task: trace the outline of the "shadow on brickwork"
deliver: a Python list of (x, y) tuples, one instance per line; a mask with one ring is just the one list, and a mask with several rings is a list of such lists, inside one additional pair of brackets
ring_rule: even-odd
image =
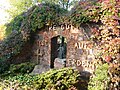
[[(88, 84), (90, 79), (91, 73), (86, 71), (81, 71), (80, 73), (79, 82), (74, 85), (76, 88), (76, 90), (88, 90)], [(73, 90), (75, 89), (70, 89)]]

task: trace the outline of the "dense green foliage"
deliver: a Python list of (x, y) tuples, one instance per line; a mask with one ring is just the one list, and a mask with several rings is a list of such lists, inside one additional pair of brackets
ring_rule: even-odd
[(38, 75), (32, 76), (34, 75), (19, 75), (12, 77), (6, 78), (6, 80), (0, 80), (0, 88), (8, 89), (13, 88), (18, 90), (19, 89), (25, 89), (26, 87), (26, 90), (31, 89), (31, 90), (35, 89), (40, 90), (53, 90), (51, 89), (58, 90), (66, 90), (71, 87), (72, 87), (77, 83), (78, 83), (79, 80), (83, 80), (79, 78), (81, 77), (80, 76), (78, 71), (71, 68), (62, 68), (64, 69), (56, 70), (51, 70), (45, 73)]
[(29, 26), (27, 27), (31, 27), (29, 29), (34, 31), (38, 29), (41, 29), (42, 27), (49, 26), (56, 24), (59, 24), (60, 22), (60, 16), (64, 14), (65, 12), (65, 10), (58, 5), (46, 3), (47, 4), (40, 4), (36, 7), (37, 6), (33, 7), (32, 11), (28, 12), (28, 16), (27, 19)]
[(2, 61), (10, 59), (11, 57), (19, 53), (21, 49), (21, 48), (24, 44), (24, 41), (22, 37), (22, 33), (21, 35), (20, 32), (15, 31), (9, 35), (2, 43), (0, 46), (0, 60), (2, 60)]
[[(120, 12), (119, 5), (120, 5), (119, 1), (113, 0), (105, 0), (103, 1), (99, 2), (101, 1), (94, 2), (96, 1), (81, 1), (71, 10), (71, 14), (69, 18), (69, 19), (73, 25), (77, 25), (78, 27), (81, 23), (94, 22), (100, 22), (104, 24), (105, 24), (104, 20), (108, 20), (106, 19), (110, 18), (114, 19), (119, 20), (120, 16)], [(107, 3), (107, 7), (106, 5)]]
[[(106, 76), (106, 78), (110, 78), (109, 89), (110, 90), (118, 89), (119, 87), (118, 82), (119, 84), (120, 79), (118, 74), (120, 66), (119, 62), (120, 56), (119, 58), (120, 48), (120, 37), (119, 39), (120, 33), (120, 4), (119, 0), (99, 0), (99, 1), (93, 4), (92, 3), (88, 1), (80, 2), (73, 10), (70, 17), (71, 23), (76, 26), (78, 26), (82, 23), (93, 22), (97, 23), (99, 26), (100, 27), (95, 27), (91, 28), (92, 32), (92, 33), (91, 37), (93, 41), (94, 41), (96, 46), (99, 51), (100, 54), (97, 53), (96, 57), (98, 57), (97, 59), (103, 60), (105, 62), (110, 63), (110, 67), (109, 68), (110, 70), (109, 75), (111, 76)], [(101, 85), (102, 84), (98, 84), (96, 90), (98, 90)], [(102, 76), (101, 77), (105, 75), (98, 74)], [(106, 74), (108, 73), (106, 69)], [(99, 82), (103, 83), (104, 82), (98, 81)], [(105, 87), (104, 85), (103, 87)]]
[(85, 23), (96, 20), (97, 22), (99, 18), (98, 17), (100, 8), (99, 10), (98, 5), (95, 6), (95, 4), (98, 4), (96, 3), (93, 1), (94, 2), (90, 1), (82, 1), (80, 2), (71, 10), (71, 14), (69, 18), (69, 20), (70, 20), (72, 24), (76, 26), (76, 25), (79, 26), (80, 26), (81, 23)]
[(0, 60), (7, 60), (11, 58), (13, 56), (19, 53), (22, 48), (21, 48), (25, 43), (26, 41), (30, 40), (31, 31), (32, 32), (34, 32), (41, 29), (42, 28), (53, 25), (54, 24), (59, 24), (61, 21), (60, 16), (67, 11), (65, 10), (58, 5), (46, 3), (42, 4), (36, 5), (31, 8), (26, 12), (22, 13), (24, 14), (19, 15), (11, 21), (12, 22), (8, 24), (6, 29), (6, 33), (9, 34), (8, 36), (0, 46)]
[(106, 64), (98, 65), (98, 67), (95, 72), (95, 74), (91, 79), (89, 83), (88, 90), (107, 90), (108, 88), (108, 84), (110, 80), (110, 78), (108, 78), (108, 72), (107, 74), (108, 70), (108, 67), (109, 69), (107, 62)]
[(10, 64), (10, 70), (9, 68), (10, 73), (15, 74), (23, 74), (30, 73), (33, 69), (35, 65), (36, 64), (32, 63), (26, 62), (28, 63), (23, 63), (16, 65), (12, 64), (11, 66)]
[(10, 4), (11, 7), (8, 9), (7, 10), (8, 14), (9, 14), (11, 19), (12, 19), (24, 12), (28, 10), (28, 7), (29, 9), (32, 5), (33, 7), (33, 1), (31, 0), (8, 0)]
[(78, 82), (76, 81), (80, 78), (79, 77), (78, 71), (72, 70), (74, 69), (67, 68), (63, 69), (62, 69), (54, 71), (55, 70), (51, 71), (47, 72), (48, 73), (42, 74), (42, 78), (41, 76), (40, 74), (40, 79), (36, 81), (38, 82), (35, 83), (36, 88), (39, 89), (53, 89), (60, 90), (64, 90), (69, 88), (76, 83)]
[(6, 34), (7, 36), (13, 32), (11, 31), (15, 31), (19, 32), (20, 28), (22, 23), (25, 18), (24, 13), (19, 15), (18, 16), (13, 19), (12, 19), (10, 23), (6, 25), (7, 29), (6, 30)]
[(76, 2), (78, 1), (76, 0), (72, 0), (74, 1), (68, 0), (38, 0), (39, 3), (39, 1), (44, 2), (46, 2), (53, 3), (61, 5), (59, 6), (65, 9), (69, 9), (71, 5), (72, 5)]
[(23, 74), (23, 75), (28, 73), (32, 72), (32, 71), (34, 68), (35, 64), (33, 63), (27, 62), (19, 64), (7, 64), (7, 62), (3, 61), (0, 63), (0, 73), (1, 75), (0, 76), (2, 77), (15, 76), (13, 75)]
[(8, 61), (0, 60), (0, 74), (5, 72), (5, 71), (9, 70), (9, 65), (10, 67), (9, 63), (6, 62)]
[(60, 16), (64, 14), (67, 11), (65, 10), (58, 5), (56, 5), (53, 3), (45, 3), (43, 4), (39, 4), (32, 7), (26, 12), (23, 13), (15, 17), (7, 26), (7, 27), (6, 31), (7, 35), (11, 33), (11, 32), (15, 30), (15, 31), (19, 31), (19, 32), (23, 29), (27, 27), (28, 30), (29, 28), (29, 31), (34, 31), (38, 29), (40, 29), (46, 26), (46, 25), (49, 26), (51, 25), (60, 23)]
[[(55, 24), (59, 24), (63, 21), (67, 19), (67, 23), (69, 23), (75, 26), (80, 26), (81, 23), (94, 22), (98, 24), (100, 24), (98, 28), (95, 27), (91, 28), (92, 32), (92, 40), (95, 41), (95, 45), (98, 47), (100, 54), (98, 59), (100, 59), (110, 64), (109, 73), (110, 76), (107, 76), (108, 66), (107, 64), (104, 64), (95, 71), (96, 76), (91, 79), (90, 84), (90, 90), (94, 90), (92, 85), (95, 85), (97, 89), (95, 90), (106, 88), (110, 77), (110, 83), (108, 84), (113, 85), (108, 89), (118, 89), (119, 75), (119, 54), (120, 46), (119, 48), (120, 42), (119, 34), (120, 28), (120, 10), (119, 5), (120, 7), (120, 2), (116, 0), (99, 0), (99, 2), (94, 2), (84, 1), (75, 6), (71, 12), (69, 17), (64, 17), (64, 9), (60, 8), (60, 6), (53, 4), (43, 3), (45, 4), (39, 4), (36, 6), (34, 6), (27, 11), (27, 12), (20, 15), (13, 20), (7, 27), (6, 31), (10, 32), (11, 34), (2, 44), (2, 46), (0, 46), (0, 60), (7, 60), (11, 58), (15, 55), (19, 53), (20, 53), (21, 48), (24, 44), (25, 42), (29, 40), (29, 35), (30, 37), (31, 32), (36, 32), (37, 30), (41, 30), (42, 28), (51, 26)], [(52, 76), (48, 79), (47, 75), (46, 74), (46, 78), (41, 78), (40, 81), (38, 80), (39, 85), (35, 85), (37, 89), (38, 88), (45, 88), (49, 87), (52, 88), (56, 88), (57, 85), (55, 84), (53, 85), (54, 82), (53, 81), (55, 77), (54, 74), (56, 75), (56, 73), (53, 73), (54, 78)], [(59, 81), (61, 86), (61, 82), (64, 88), (69, 86), (64, 85), (64, 80), (63, 82)], [(41, 80), (46, 80), (47, 77), (48, 82), (47, 80), (45, 83)], [(104, 84), (104, 80), (107, 80), (107, 83)], [(0, 70), (3, 72), (5, 70), (4, 68)], [(43, 86), (44, 87), (39, 86), (42, 82)], [(23, 75), (19, 77), (23, 78)], [(48, 86), (44, 85), (47, 83)], [(60, 73), (60, 75), (63, 74), (64, 73)], [(54, 87), (51, 87), (52, 84)], [(103, 74), (103, 75), (100, 74), (104, 73)], [(49, 81), (50, 85), (48, 83)], [(48, 80), (50, 79), (51, 81)]]

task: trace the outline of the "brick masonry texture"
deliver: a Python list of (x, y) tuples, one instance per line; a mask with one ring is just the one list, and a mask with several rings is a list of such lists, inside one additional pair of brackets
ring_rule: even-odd
[[(93, 42), (89, 40), (89, 38), (90, 32), (86, 33), (84, 29), (81, 27), (79, 27), (75, 28), (74, 26), (70, 25), (69, 24), (69, 29), (67, 25), (65, 26), (61, 28), (60, 26), (58, 27), (54, 27), (54, 26), (38, 32), (35, 36), (35, 38), (36, 38), (32, 48), (34, 50), (32, 50), (33, 55), (31, 60), (33, 61), (31, 62), (36, 62), (38, 64), (44, 64), (49, 65), (51, 64), (50, 60), (51, 62), (51, 39), (60, 35), (61, 36), (65, 37), (67, 41), (67, 47), (66, 62), (66, 66), (74, 66), (78, 67), (82, 66), (84, 70), (85, 69), (89, 71), (91, 71), (88, 69), (94, 69), (94, 66), (90, 66), (91, 61), (95, 59), (94, 55)], [(60, 67), (64, 67), (65, 66), (61, 63), (55, 60), (54, 62), (54, 66)], [(88, 64), (89, 64), (89, 65), (85, 65)]]

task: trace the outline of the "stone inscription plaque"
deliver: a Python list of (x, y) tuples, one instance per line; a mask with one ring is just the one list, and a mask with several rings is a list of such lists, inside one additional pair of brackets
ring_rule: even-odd
[(97, 60), (74, 60), (76, 59), (73, 60), (69, 59), (69, 61), (68, 61), (70, 66), (82, 67), (80, 66), (82, 66), (84, 71), (89, 71), (91, 73), (97, 68), (97, 66), (96, 68), (97, 64), (101, 63)]

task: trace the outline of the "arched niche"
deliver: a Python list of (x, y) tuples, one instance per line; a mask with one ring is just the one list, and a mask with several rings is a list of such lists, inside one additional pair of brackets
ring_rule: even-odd
[(57, 61), (58, 59), (60, 63), (65, 65), (66, 64), (66, 60), (67, 48), (67, 39), (64, 37), (60, 35), (56, 36), (51, 38), (51, 49), (50, 62), (50, 67), (53, 68), (54, 68), (54, 63), (56, 58), (58, 58)]

